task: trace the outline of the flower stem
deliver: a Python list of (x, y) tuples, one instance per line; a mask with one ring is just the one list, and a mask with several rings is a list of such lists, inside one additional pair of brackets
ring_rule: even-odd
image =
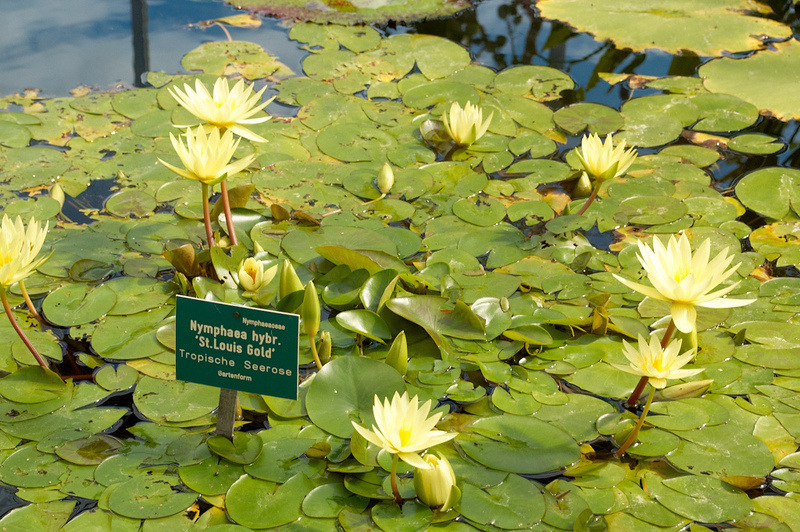
[(238, 244), (233, 222), (228, 193), (226, 180), (224, 180), (220, 183), (221, 187), (221, 198), (226, 219), (226, 223), (230, 242), (232, 246), (236, 246)]
[(211, 225), (209, 205), (209, 186), (205, 183), (201, 183), (202, 189), (202, 201), (204, 221), (208, 244), (209, 248), (215, 245)]
[(17, 322), (9, 305), (5, 289), (4, 287), (0, 287), (0, 299), (2, 299), (2, 304), (12, 326), (42, 368), (49, 369), (47, 364), (27, 337)]
[(577, 215), (583, 215), (596, 198), (600, 187), (600, 183), (598, 182), (593, 189), (590, 195), (587, 200), (582, 207), (577, 213)]
[[(636, 387), (630, 396), (626, 403), (628, 407), (632, 407), (636, 404), (648, 380), (648, 377), (642, 376)], [(673, 320), (670, 320), (670, 322), (661, 341), (661, 346), (663, 350), (669, 342), (675, 330), (675, 325)]]
[(315, 340), (313, 337), (309, 337), (310, 345), (313, 358), (318, 370), (322, 370), (322, 364), (315, 344)]
[(36, 309), (27, 291), (23, 280), (19, 280), (18, 284), (24, 299), (32, 316), (36, 319), (41, 322), (43, 321), (41, 316)]
[(397, 483), (397, 468), (399, 460), (398, 454), (393, 454), (390, 478), (392, 490), (394, 497), (394, 503), (401, 504), (403, 500), (398, 488)]
[(655, 393), (655, 388), (651, 386), (651, 390), (648, 396), (646, 403), (637, 423), (632, 432), (623, 444), (615, 453), (616, 456), (621, 456), (635, 441), (643, 425), (652, 403)]

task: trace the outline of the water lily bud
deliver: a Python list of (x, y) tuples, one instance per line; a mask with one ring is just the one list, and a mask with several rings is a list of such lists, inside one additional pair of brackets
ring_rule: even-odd
[(386, 359), (386, 363), (398, 371), (401, 375), (405, 375), (407, 371), (408, 361), (408, 353), (406, 336), (404, 331), (401, 331), (393, 341)]
[(323, 364), (328, 362), (331, 358), (332, 350), (332, 343), (330, 334), (328, 331), (324, 331), (320, 334), (321, 342), (319, 352), (319, 356), (320, 360)]
[(456, 486), (456, 478), (453, 470), (447, 459), (440, 455), (438, 457), (429, 454), (422, 458), (430, 465), (428, 469), (417, 468), (414, 473), (414, 485), (417, 496), (422, 502), (433, 508), (441, 507), (441, 511), (446, 511), (452, 507), (459, 492)]
[(300, 314), (303, 321), (305, 333), (310, 338), (314, 338), (318, 332), (320, 323), (321, 313), (320, 305), (318, 295), (313, 281), (309, 281), (305, 288), (305, 292)]
[(238, 272), (238, 283), (241, 288), (247, 292), (256, 292), (271, 282), (277, 273), (277, 264), (266, 270), (265, 270), (262, 262), (258, 261), (250, 257), (241, 262)]
[(61, 207), (63, 207), (65, 200), (65, 194), (62, 187), (57, 183), (51, 187), (50, 194), (50, 198), (57, 200)]
[(699, 397), (706, 393), (714, 381), (711, 379), (707, 379), (674, 385), (663, 389), (658, 392), (660, 399), (669, 400), (674, 400)]
[(582, 198), (587, 197), (591, 194), (593, 187), (591, 180), (586, 172), (582, 172), (582, 173), (575, 186), (573, 190), (573, 198)]
[(393, 171), (391, 167), (388, 163), (384, 163), (381, 169), (378, 174), (377, 180), (377, 184), (379, 191), (383, 194), (388, 194), (391, 190), (394, 183), (394, 175)]
[(298, 276), (290, 261), (288, 259), (284, 261), (280, 279), (279, 290), (279, 298), (281, 299), (292, 293), (303, 290), (303, 285)]

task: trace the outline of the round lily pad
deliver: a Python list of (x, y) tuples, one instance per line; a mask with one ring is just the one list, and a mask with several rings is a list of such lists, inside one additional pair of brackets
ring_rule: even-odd
[(53, 486), (59, 484), (59, 477), (67, 471), (67, 465), (52, 454), (37, 451), (35, 443), (30, 443), (21, 447), (8, 457), (4, 461), (0, 467), (0, 480), (12, 486), (32, 488), (37, 487)]
[(346, 507), (350, 507), (357, 511), (363, 511), (369, 503), (369, 499), (356, 495), (349, 491), (340, 483), (331, 483), (319, 486), (310, 491), (303, 501), (302, 505), (302, 509), (305, 514), (312, 517), (331, 518), (337, 517), (342, 509)]
[(541, 520), (545, 513), (545, 500), (541, 486), (537, 483), (522, 478), (514, 474), (510, 474), (498, 485), (481, 489), (470, 483), (464, 483), (462, 489), (461, 512), (466, 518), (474, 522), (485, 525), (491, 525), (504, 529), (530, 529)]
[(723, 51), (735, 52), (754, 50), (762, 47), (762, 41), (755, 36), (770, 35), (778, 39), (789, 37), (791, 31), (789, 27), (774, 20), (750, 15), (745, 6), (751, 5), (745, 0), (736, 0), (705, 4), (698, 9), (680, 0), (667, 0), (659, 4), (659, 9), (643, 9), (641, 5), (632, 4), (624, 0), (609, 0), (602, 3), (587, 5), (579, 0), (543, 0), (537, 4), (543, 17), (563, 21), (581, 31), (588, 31), (599, 41), (612, 40), (618, 48), (629, 48), (635, 51), (656, 48), (676, 54), (689, 50), (701, 56), (717, 56)]
[(715, 93), (734, 95), (750, 103), (763, 112), (783, 120), (800, 119), (800, 100), (793, 88), (796, 82), (794, 74), (800, 61), (800, 43), (792, 39), (783, 42), (773, 43), (768, 50), (761, 51), (746, 58), (736, 59), (725, 57), (712, 60), (700, 67), (698, 73), (707, 89)]
[(365, 424), (369, 429), (372, 425), (372, 409), (376, 394), (380, 399), (405, 391), (405, 384), (401, 375), (395, 370), (382, 362), (366, 358), (352, 357), (342, 357), (329, 362), (317, 374), (309, 387), (305, 402), (309, 417), (315, 425), (339, 437), (349, 438), (354, 430), (351, 421)]
[(117, 302), (116, 293), (103, 284), (96, 288), (85, 284), (70, 284), (62, 287), (49, 294), (45, 299), (42, 305), (42, 309), (49, 322), (66, 327), (88, 323), (97, 320), (107, 313)]
[(783, 218), (792, 210), (797, 209), (800, 204), (800, 170), (790, 168), (770, 167), (757, 170), (743, 177), (736, 185), (735, 189), (737, 197), (745, 206), (764, 216), (777, 219)]
[(506, 208), (501, 202), (491, 197), (485, 197), (475, 196), (470, 198), (463, 198), (457, 201), (453, 206), (453, 213), (464, 221), (480, 226), (488, 226), (493, 225), (501, 221), (506, 216)]
[(217, 457), (210, 457), (199, 463), (180, 467), (179, 472), (182, 482), (189, 488), (205, 496), (223, 495), (229, 489), (231, 485), (243, 475), (243, 468), (228, 461)]
[(138, 383), (133, 397), (135, 405), (144, 416), (154, 421), (178, 422), (191, 420), (212, 412), (217, 406), (219, 398), (219, 389), (198, 384), (181, 381), (167, 381), (145, 376)]
[(299, 473), (275, 489), (275, 483), (254, 478), (248, 475), (243, 476), (231, 486), (226, 495), (226, 505), (229, 516), (238, 524), (255, 529), (270, 528), (281, 526), (296, 520), (302, 514), (301, 505), (306, 495), (314, 488), (314, 484), (303, 474)]
[(185, 510), (197, 499), (197, 493), (183, 493), (173, 490), (173, 484), (165, 477), (158, 475), (149, 476), (140, 474), (116, 486), (108, 497), (108, 507), (114, 512), (127, 517), (138, 519), (152, 519), (176, 514)]
[(483, 417), (468, 427), (470, 432), (462, 432), (455, 441), (469, 457), (484, 465), (495, 469), (517, 473), (536, 474), (557, 470), (570, 464), (579, 458), (580, 452), (574, 439), (565, 432), (554, 425), (529, 417), (506, 414), (502, 416)]
[(73, 464), (84, 465), (97, 465), (113, 454), (123, 445), (117, 438), (103, 434), (97, 434), (90, 436), (70, 441), (65, 444), (56, 446), (55, 449), (57, 455), (61, 458)]
[(741, 518), (749, 514), (753, 508), (753, 503), (744, 492), (717, 479), (708, 477), (690, 475), (661, 480), (654, 473), (646, 476), (648, 492), (660, 503), (675, 513), (700, 522), (716, 523)]
[(558, 110), (553, 117), (556, 124), (574, 136), (587, 128), (590, 134), (606, 135), (617, 130), (623, 126), (624, 121), (619, 112), (605, 105), (581, 102)]
[(105, 207), (107, 211), (116, 216), (125, 218), (130, 217), (139, 218), (152, 214), (157, 205), (155, 200), (152, 195), (140, 190), (134, 189), (126, 189), (113, 195), (106, 200)]
[(109, 391), (118, 391), (128, 389), (135, 384), (139, 377), (139, 372), (125, 364), (120, 364), (116, 366), (108, 364), (105, 365), (96, 372), (94, 377), (97, 384)]

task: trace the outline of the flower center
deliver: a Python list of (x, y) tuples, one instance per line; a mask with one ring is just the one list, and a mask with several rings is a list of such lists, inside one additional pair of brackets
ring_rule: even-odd
[(674, 280), (678, 283), (682, 282), (691, 272), (690, 268), (686, 266), (675, 269), (673, 273)]
[(412, 430), (409, 428), (402, 427), (399, 431), (400, 441), (402, 446), (404, 446), (408, 444), (410, 440)]

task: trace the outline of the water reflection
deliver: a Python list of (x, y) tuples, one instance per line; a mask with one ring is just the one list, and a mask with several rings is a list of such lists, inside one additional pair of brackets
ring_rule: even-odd
[(147, 6), (147, 0), (131, 0), (131, 21), (133, 53), (133, 69), (134, 73), (133, 84), (136, 87), (145, 87), (147, 84), (144, 80), (145, 73), (150, 70), (149, 51), (149, 46), (147, 28), (148, 17)]

